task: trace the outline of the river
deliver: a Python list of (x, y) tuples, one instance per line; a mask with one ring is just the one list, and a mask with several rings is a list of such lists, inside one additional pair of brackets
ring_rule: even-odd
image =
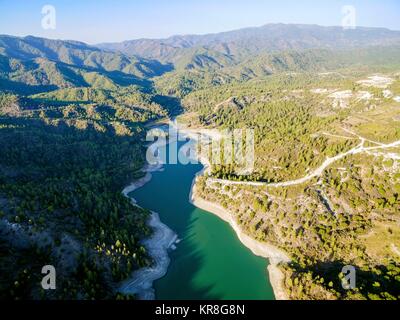
[(162, 222), (166, 224), (178, 234), (180, 241), (176, 246), (176, 250), (170, 250), (171, 262), (166, 276), (158, 280), (154, 284), (157, 299), (202, 299), (274, 299), (274, 294), (268, 278), (267, 267), (268, 263), (266, 259), (256, 256), (240, 242), (230, 225), (209, 212), (194, 207), (188, 200), (192, 181), (196, 173), (202, 169), (202, 165), (198, 164), (185, 165), (181, 164), (166, 164), (162, 171), (154, 172), (151, 181), (129, 194), (143, 207), (158, 212)]

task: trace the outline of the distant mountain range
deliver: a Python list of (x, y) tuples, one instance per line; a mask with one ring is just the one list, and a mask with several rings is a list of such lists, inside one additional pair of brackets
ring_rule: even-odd
[(157, 61), (133, 56), (129, 57), (121, 53), (108, 52), (81, 42), (71, 41), (53, 40), (29, 36), (23, 38), (5, 35), (0, 35), (0, 76), (2, 80), (0, 84), (0, 89), (10, 88), (30, 92), (72, 87), (99, 87), (112, 89), (119, 85), (123, 86), (132, 84), (145, 85), (147, 79), (160, 75), (172, 69), (170, 65), (165, 65)]
[(89, 87), (110, 90), (114, 90), (120, 86), (137, 85), (145, 90), (152, 86), (153, 79), (170, 94), (181, 95), (197, 87), (202, 86), (201, 82), (212, 84), (225, 83), (231, 81), (242, 81), (278, 72), (327, 70), (355, 63), (396, 63), (400, 54), (400, 32), (379, 28), (359, 28), (352, 30), (344, 30), (339, 27), (324, 27), (312, 25), (269, 24), (258, 28), (249, 28), (216, 34), (176, 36), (165, 39), (144, 39), (91, 46), (81, 42), (44, 39), (32, 36), (22, 37), (0, 35), (0, 89), (24, 94), (76, 87)]
[(289, 50), (320, 49), (345, 49), (375, 46), (400, 45), (400, 31), (393, 31), (382, 28), (369, 28), (359, 27), (355, 29), (345, 30), (341, 27), (326, 27), (315, 25), (283, 24), (268, 24), (261, 27), (248, 28), (215, 34), (173, 36), (166, 39), (143, 39), (126, 41), (119, 43), (105, 43), (97, 45), (99, 48), (121, 52), (129, 56), (136, 55), (148, 58), (174, 62), (188, 49), (203, 47), (220, 53), (239, 58), (254, 54), (258, 54), (266, 51), (270, 53), (278, 51)]

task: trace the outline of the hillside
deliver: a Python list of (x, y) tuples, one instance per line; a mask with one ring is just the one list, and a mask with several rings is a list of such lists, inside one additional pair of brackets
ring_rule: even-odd
[[(251, 128), (255, 133), (255, 169), (246, 176), (238, 165), (213, 164), (208, 173), (197, 180), (196, 196), (217, 204), (229, 211), (239, 227), (251, 237), (278, 247), (289, 255), (292, 263), (277, 266), (283, 274), (286, 293), (291, 299), (398, 299), (400, 270), (399, 248), (400, 176), (399, 145), (394, 143), (400, 139), (399, 121), (400, 81), (400, 32), (379, 28), (358, 28), (354, 30), (310, 25), (269, 24), (265, 26), (215, 34), (175, 36), (167, 39), (145, 39), (93, 46), (80, 42), (0, 35), (0, 152), (0, 283), (0, 299), (99, 299), (132, 298), (118, 294), (115, 287), (134, 270), (152, 263), (141, 240), (151, 233), (146, 224), (149, 211), (133, 206), (121, 193), (122, 188), (134, 179), (142, 177), (146, 151), (145, 128), (157, 121), (177, 117), (194, 130), (206, 128), (226, 129)], [(62, 279), (58, 284), (62, 290), (53, 293), (36, 290), (38, 268), (50, 255)], [(344, 291), (337, 276), (344, 264), (356, 265), (362, 286), (357, 290)]]
[[(294, 299), (384, 299), (395, 300), (399, 298), (400, 264), (399, 248), (400, 178), (399, 170), (400, 134), (399, 119), (400, 83), (398, 67), (384, 74), (375, 75), (359, 67), (327, 73), (302, 73), (273, 75), (264, 80), (259, 79), (237, 84), (228, 84), (189, 93), (183, 100), (183, 106), (187, 112), (181, 118), (189, 128), (214, 128), (223, 129), (252, 128), (254, 132), (255, 164), (250, 174), (243, 174), (243, 166), (236, 162), (213, 162), (208, 154), (224, 157), (218, 151), (201, 154), (210, 160), (210, 171), (197, 180), (195, 197), (217, 204), (229, 212), (232, 218), (246, 233), (262, 242), (273, 245), (289, 254), (293, 261), (277, 266), (282, 270), (287, 297)], [(357, 288), (345, 291), (341, 285), (341, 268), (346, 265), (353, 265), (357, 271)]]
[(190, 49), (189, 54), (176, 63), (176, 70), (168, 72), (159, 77), (154, 78), (155, 86), (164, 94), (183, 97), (194, 91), (210, 87), (233, 83), (242, 83), (250, 80), (266, 78), (271, 75), (298, 72), (330, 72), (342, 68), (346, 68), (378, 70), (382, 68), (392, 68), (399, 65), (400, 46), (389, 46), (385, 47), (374, 47), (337, 50), (327, 49), (313, 49), (297, 51), (290, 50), (273, 53), (263, 53), (250, 56), (238, 62), (230, 56), (213, 51), (202, 49), (193, 54), (193, 49)]
[(134, 84), (145, 87), (149, 86), (149, 79), (170, 70), (170, 66), (157, 61), (136, 57), (128, 57), (119, 53), (107, 52), (80, 42), (70, 41), (52, 40), (30, 36), (22, 38), (2, 35), (0, 39), (0, 77), (4, 79), (1, 84), (1, 89), (29, 93), (72, 87), (95, 87), (105, 89), (114, 89), (119, 85), (124, 86)]
[(100, 48), (123, 52), (130, 56), (138, 55), (147, 58), (173, 62), (185, 51), (192, 48), (202, 47), (232, 56), (238, 59), (254, 54), (258, 54), (265, 51), (272, 52), (287, 50), (322, 49), (344, 49), (377, 46), (400, 45), (400, 32), (381, 28), (364, 28), (360, 27), (354, 30), (344, 30), (340, 27), (325, 27), (314, 25), (276, 24), (268, 24), (261, 27), (249, 28), (214, 34), (174, 36), (166, 39), (143, 39), (127, 41), (120, 43), (107, 43), (96, 45)]

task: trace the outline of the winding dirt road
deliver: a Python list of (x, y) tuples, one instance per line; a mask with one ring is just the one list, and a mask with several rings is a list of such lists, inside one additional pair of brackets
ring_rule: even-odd
[[(321, 175), (325, 169), (335, 162), (344, 158), (349, 155), (353, 155), (365, 152), (369, 152), (375, 150), (391, 148), (395, 147), (400, 146), (400, 140), (394, 142), (389, 144), (385, 144), (372, 141), (362, 137), (358, 136), (361, 141), (359, 145), (351, 149), (346, 152), (339, 154), (333, 157), (329, 157), (317, 168), (312, 172), (305, 176), (301, 178), (284, 182), (274, 183), (258, 182), (238, 181), (234, 181), (222, 179), (209, 178), (209, 181), (221, 183), (223, 185), (238, 185), (261, 186), (265, 186), (274, 188), (279, 187), (284, 187), (296, 185), (301, 184)], [(369, 147), (365, 147), (364, 145), (366, 141), (378, 144), (378, 146)]]

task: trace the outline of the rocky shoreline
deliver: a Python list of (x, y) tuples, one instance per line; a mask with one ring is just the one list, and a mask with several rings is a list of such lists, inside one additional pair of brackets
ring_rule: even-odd
[[(161, 222), (157, 213), (153, 211), (147, 224), (155, 231), (150, 238), (141, 241), (146, 248), (153, 259), (155, 263), (151, 266), (134, 271), (130, 279), (123, 282), (120, 287), (119, 291), (128, 294), (135, 294), (140, 300), (151, 300), (155, 299), (155, 291), (153, 287), (153, 282), (166, 274), (170, 261), (168, 252), (177, 240), (177, 235), (167, 226)], [(268, 267), (269, 278), (276, 300), (289, 300), (283, 285), (284, 275), (277, 265), (280, 263), (286, 263), (291, 260), (286, 253), (275, 247), (267, 243), (261, 242), (254, 239), (245, 233), (236, 222), (230, 212), (218, 204), (208, 201), (196, 195), (196, 182), (197, 178), (207, 172), (209, 165), (207, 159), (200, 157), (199, 161), (203, 164), (204, 168), (196, 174), (193, 180), (189, 196), (189, 200), (194, 206), (214, 214), (231, 225), (238, 237), (240, 241), (256, 255), (268, 259), (270, 263)], [(141, 187), (150, 181), (152, 177), (151, 172), (163, 170), (161, 166), (148, 166), (143, 169), (146, 175), (125, 188), (122, 192), (125, 196), (130, 198), (133, 205), (137, 205), (137, 201), (128, 195), (133, 191)], [(195, 134), (191, 131), (185, 133), (185, 129), (180, 129), (181, 132), (189, 137), (194, 138)]]
[(256, 255), (263, 257), (269, 260), (270, 264), (268, 267), (269, 279), (274, 292), (275, 298), (278, 300), (287, 300), (289, 299), (284, 288), (283, 283), (284, 276), (282, 272), (278, 267), (278, 264), (282, 262), (286, 263), (290, 262), (290, 258), (281, 250), (267, 243), (258, 241), (245, 234), (233, 218), (231, 213), (221, 206), (203, 199), (196, 195), (195, 190), (196, 187), (195, 182), (196, 177), (193, 182), (192, 189), (189, 196), (189, 200), (192, 204), (201, 209), (207, 211), (216, 215), (223, 220), (229, 223), (236, 233), (240, 241)]
[[(204, 167), (201, 171), (197, 173), (193, 180), (189, 196), (189, 201), (196, 207), (214, 214), (231, 225), (238, 237), (240, 241), (256, 255), (268, 259), (270, 263), (268, 269), (269, 279), (274, 292), (275, 298), (278, 300), (289, 300), (289, 299), (283, 284), (284, 276), (278, 265), (280, 263), (288, 263), (291, 259), (285, 252), (267, 243), (258, 241), (254, 239), (245, 233), (243, 231), (234, 219), (232, 214), (228, 210), (217, 204), (206, 200), (196, 195), (196, 182), (197, 178), (207, 172), (209, 167), (208, 159), (200, 158), (198, 160), (202, 163)], [(186, 135), (195, 139), (195, 130), (190, 130)], [(180, 130), (185, 134), (185, 130), (181, 128)]]
[[(173, 246), (177, 239), (177, 234), (167, 226), (161, 222), (159, 216), (156, 212), (152, 212), (148, 222), (149, 227), (151, 227), (153, 231), (152, 237), (142, 240), (141, 242), (146, 249), (153, 260), (153, 264), (149, 267), (142, 268), (133, 272), (130, 278), (122, 282), (118, 291), (125, 294), (135, 294), (138, 299), (143, 300), (154, 300), (156, 297), (153, 285), (154, 281), (163, 277), (167, 272), (170, 261), (168, 252)], [(151, 172), (161, 170), (162, 166), (152, 166), (142, 169), (146, 172), (145, 176), (125, 188), (122, 193), (132, 201), (132, 204), (138, 206), (135, 198), (129, 197), (129, 193), (143, 186), (152, 179)]]

